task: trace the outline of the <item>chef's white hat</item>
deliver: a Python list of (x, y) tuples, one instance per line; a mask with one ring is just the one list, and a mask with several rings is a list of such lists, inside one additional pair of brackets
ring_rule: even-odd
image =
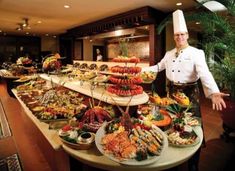
[(175, 10), (177, 11), (173, 12), (173, 22), (174, 34), (184, 32), (188, 32), (185, 20), (183, 13), (183, 11), (181, 10)]

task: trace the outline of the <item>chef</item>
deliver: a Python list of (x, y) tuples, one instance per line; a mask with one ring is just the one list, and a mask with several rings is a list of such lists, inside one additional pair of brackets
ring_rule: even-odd
[[(191, 46), (188, 44), (188, 40), (189, 36), (183, 13), (181, 10), (176, 10), (173, 14), (174, 39), (176, 47), (166, 53), (163, 59), (157, 64), (153, 66), (141, 69), (144, 71), (148, 71), (159, 72), (166, 69), (166, 76), (169, 81), (169, 87), (170, 93), (174, 89), (178, 87), (182, 88), (187, 89), (187, 86), (194, 87), (191, 91), (194, 92), (195, 90), (198, 95), (194, 95), (199, 97), (199, 91), (194, 88), (197, 87), (197, 81), (200, 79), (203, 87), (204, 93), (206, 97), (212, 99), (212, 108), (217, 110), (221, 110), (227, 107), (223, 99), (224, 96), (230, 96), (220, 92), (216, 83), (206, 63), (204, 51)], [(198, 102), (198, 98), (196, 101)]]
[[(181, 92), (188, 96), (192, 104), (192, 111), (195, 116), (201, 117), (200, 107), (199, 100), (199, 95), (198, 80), (200, 79), (202, 84), (203, 90), (206, 97), (212, 99), (212, 108), (217, 110), (221, 110), (227, 107), (223, 99), (224, 96), (230, 96), (220, 92), (216, 83), (206, 63), (204, 51), (191, 46), (188, 44), (188, 40), (189, 36), (183, 13), (181, 10), (176, 10), (173, 14), (174, 39), (175, 43), (175, 48), (167, 52), (162, 60), (157, 64), (153, 66), (144, 68), (143, 67), (142, 71), (148, 71), (159, 72), (165, 70), (168, 81), (168, 93), (171, 97), (172, 94), (180, 91)], [(189, 161), (189, 170), (191, 171), (198, 170), (198, 164), (200, 153), (200, 148), (193, 157)]]

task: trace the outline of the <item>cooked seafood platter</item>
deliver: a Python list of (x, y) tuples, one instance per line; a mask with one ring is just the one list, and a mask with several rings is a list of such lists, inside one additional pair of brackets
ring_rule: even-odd
[(95, 140), (96, 145), (100, 152), (112, 160), (122, 164), (129, 165), (143, 165), (150, 164), (157, 161), (161, 156), (164, 151), (168, 146), (168, 142), (165, 134), (157, 127), (153, 125), (150, 126), (146, 125), (141, 121), (137, 119), (131, 118), (131, 121), (122, 117), (109, 122), (104, 123), (101, 128), (97, 131), (96, 135)]

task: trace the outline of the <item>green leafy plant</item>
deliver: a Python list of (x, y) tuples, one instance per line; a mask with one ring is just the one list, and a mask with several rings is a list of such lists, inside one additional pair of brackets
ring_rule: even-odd
[(128, 45), (127, 47), (129, 39), (125, 38), (120, 38), (119, 41), (119, 46), (121, 54), (121, 56), (123, 56), (127, 57), (128, 55)]
[(235, 40), (235, 24), (234, 20), (235, 14), (235, 0), (216, 0), (225, 6), (227, 10), (223, 12), (213, 12), (194, 14), (188, 17), (195, 20), (195, 21), (199, 21), (202, 28), (202, 40), (201, 44), (206, 53), (207, 59), (208, 64), (213, 75), (217, 83), (222, 90), (228, 92), (233, 100), (235, 97)]

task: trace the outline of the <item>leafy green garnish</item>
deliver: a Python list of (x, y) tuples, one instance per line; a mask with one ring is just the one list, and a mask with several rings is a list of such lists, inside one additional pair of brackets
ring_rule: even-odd
[(69, 142), (77, 144), (75, 143), (77, 143), (75, 139), (70, 138), (69, 136), (62, 137), (64, 140)]
[(153, 119), (157, 121), (163, 120), (164, 118), (165, 117), (161, 114), (156, 114), (158, 115), (154, 115)]

